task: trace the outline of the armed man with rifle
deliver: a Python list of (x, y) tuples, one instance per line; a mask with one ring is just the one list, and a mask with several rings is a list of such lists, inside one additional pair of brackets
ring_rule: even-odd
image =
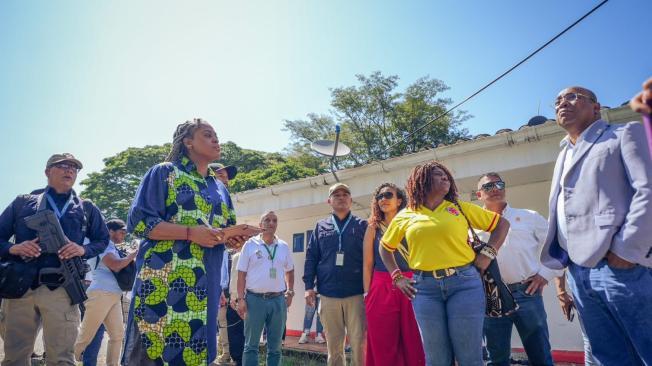
[[(86, 298), (81, 281), (84, 277), (85, 265), (83, 260), (95, 257), (104, 251), (109, 241), (109, 234), (99, 209), (89, 201), (85, 201), (78, 197), (72, 188), (83, 164), (70, 153), (53, 154), (47, 161), (45, 172), (48, 184), (43, 193), (18, 196), (0, 215), (0, 295), (3, 299), (0, 314), (0, 322), (4, 331), (4, 359), (1, 366), (29, 364), (39, 326), (43, 325), (43, 331), (47, 364), (74, 365), (74, 346), (80, 323), (80, 306)], [(8, 240), (15, 236), (14, 244)], [(90, 241), (83, 245), (85, 237)]]

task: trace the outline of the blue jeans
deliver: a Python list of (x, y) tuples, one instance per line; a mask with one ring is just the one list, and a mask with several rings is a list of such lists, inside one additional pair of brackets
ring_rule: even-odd
[(82, 356), (83, 360), (83, 366), (96, 366), (98, 357), (102, 342), (105, 330), (104, 326), (105, 325), (101, 324), (93, 339), (89, 345), (85, 349)]
[(267, 356), (266, 365), (271, 366), (279, 366), (281, 355), (281, 339), (287, 316), (287, 308), (284, 296), (279, 296), (272, 298), (266, 299), (248, 292), (245, 300), (247, 304), (247, 315), (244, 324), (245, 344), (243, 356), (243, 366), (258, 366), (259, 341), (264, 327), (267, 329)]
[(229, 352), (231, 357), (237, 366), (242, 366), (242, 361), (244, 346), (244, 321), (239, 316), (236, 311), (227, 305), (227, 324), (228, 326), (227, 330), (229, 342)]
[(315, 306), (313, 307), (306, 305), (305, 308), (305, 313), (303, 327), (305, 333), (309, 333), (312, 326), (313, 321), (315, 314), (317, 314), (316, 327), (316, 333), (323, 333), (323, 326), (321, 323), (319, 315), (317, 311), (318, 307), (319, 307), (320, 297), (316, 297)]
[(588, 338), (586, 335), (586, 331), (584, 330), (584, 326), (580, 315), (577, 316), (581, 329), (584, 347), (584, 365), (587, 366), (599, 366), (599, 365), (594, 358)]
[(485, 315), (485, 298), (483, 286), (478, 272), (474, 266), (468, 265), (457, 268), (456, 274), (439, 280), (432, 277), (424, 277), (420, 274), (415, 275), (417, 293), (412, 305), (420, 331), (426, 357), (426, 364), (432, 366), (450, 366), (455, 358), (460, 366), (483, 366), (482, 343), (483, 323)]
[(571, 263), (569, 269), (568, 283), (574, 295), (575, 302), (586, 332), (594, 358), (600, 365), (652, 365), (652, 300), (652, 269), (638, 265), (631, 269), (615, 269), (608, 266), (606, 260), (602, 260), (593, 268), (584, 267)]
[(489, 357), (489, 365), (495, 365), (506, 366), (510, 365), (512, 326), (516, 327), (524, 347), (530, 364), (552, 366), (553, 364), (547, 324), (547, 318), (541, 293), (530, 295), (524, 293), (529, 284), (510, 285), (510, 289), (520, 308), (512, 315), (498, 318), (492, 318), (486, 317), (484, 321), (484, 331), (486, 346)]

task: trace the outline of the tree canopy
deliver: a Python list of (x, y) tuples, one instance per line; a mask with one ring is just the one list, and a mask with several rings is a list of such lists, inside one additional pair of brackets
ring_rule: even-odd
[[(111, 157), (104, 159), (105, 167), (99, 172), (90, 173), (88, 177), (79, 183), (83, 186), (82, 198), (93, 200), (106, 217), (126, 219), (133, 199), (142, 178), (149, 168), (163, 161), (171, 148), (170, 144), (147, 146), (141, 148), (129, 148)], [(221, 163), (238, 167), (239, 173), (230, 183), (230, 192), (238, 192), (263, 187), (318, 174), (322, 172), (319, 167), (319, 160), (310, 156), (288, 156), (278, 153), (270, 153), (242, 148), (231, 142), (227, 142), (222, 145), (222, 156)]]
[(103, 159), (105, 166), (100, 172), (91, 172), (87, 178), (80, 182), (83, 187), (82, 197), (93, 201), (102, 211), (106, 217), (126, 219), (128, 211), (138, 186), (143, 176), (149, 168), (158, 163), (164, 161), (171, 148), (171, 144), (146, 146), (141, 148), (129, 148), (113, 156)]
[(443, 81), (426, 77), (420, 78), (406, 88), (404, 92), (397, 92), (399, 76), (385, 76), (377, 71), (368, 76), (357, 74), (358, 86), (331, 88), (331, 112), (327, 114), (310, 113), (305, 120), (285, 120), (284, 128), (292, 134), (288, 150), (295, 153), (308, 154), (310, 142), (319, 139), (335, 139), (335, 124), (341, 124), (340, 140), (350, 147), (352, 151), (349, 157), (338, 159), (343, 166), (357, 166), (373, 161), (415, 152), (423, 149), (451, 143), (468, 136), (468, 132), (460, 127), (461, 123), (471, 116), (462, 111), (448, 115), (427, 126), (412, 138), (395, 146), (388, 150), (389, 146), (403, 140), (417, 129), (446, 111), (453, 102), (448, 98), (441, 97), (441, 93), (449, 89)]

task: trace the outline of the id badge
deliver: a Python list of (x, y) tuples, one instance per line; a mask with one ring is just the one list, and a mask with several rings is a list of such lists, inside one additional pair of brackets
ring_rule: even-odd
[(272, 279), (276, 279), (276, 268), (272, 267), (271, 269), (270, 267), (269, 274), (269, 278)]
[(344, 264), (344, 252), (337, 252), (336, 257), (336, 261), (335, 265), (338, 266), (343, 266)]

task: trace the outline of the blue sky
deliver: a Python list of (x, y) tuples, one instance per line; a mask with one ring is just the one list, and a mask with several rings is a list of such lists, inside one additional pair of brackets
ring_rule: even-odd
[[(0, 204), (7, 205), (14, 196), (45, 185), (44, 165), (50, 153), (71, 151), (86, 165), (78, 180), (103, 167), (102, 159), (130, 147), (169, 142), (176, 124), (193, 117), (202, 117), (213, 123), (222, 141), (233, 141), (242, 147), (278, 152), (287, 145), (289, 133), (281, 131), (284, 119), (299, 119), (312, 112), (329, 112), (330, 88), (355, 84), (355, 74), (368, 74), (376, 70), (401, 77), (401, 88), (425, 75), (442, 80), (452, 88), (445, 95), (458, 102), (520, 60), (599, 2), (554, 0), (540, 1), (271, 1), (4, 1), (0, 2), (0, 147), (6, 174), (0, 193)], [(560, 88), (578, 83), (595, 91), (604, 105), (616, 106), (629, 99), (652, 72), (652, 50), (649, 46), (649, 18), (652, 2), (648, 0), (611, 1), (536, 57), (462, 107), (475, 117), (464, 124), (473, 133), (492, 133), (501, 128), (517, 128), (539, 112), (553, 118), (550, 103)]]

